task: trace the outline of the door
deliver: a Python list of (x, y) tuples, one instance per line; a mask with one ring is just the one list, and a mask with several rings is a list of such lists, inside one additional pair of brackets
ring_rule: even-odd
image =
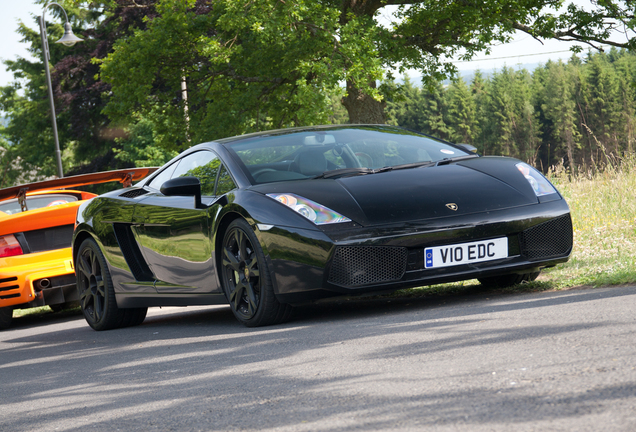
[[(133, 228), (145, 259), (157, 279), (156, 288), (159, 293), (207, 293), (220, 291), (213, 260), (210, 230), (212, 223), (211, 219), (217, 213), (211, 213), (215, 206), (201, 209), (195, 208), (194, 197), (166, 196), (157, 191), (152, 193), (142, 202), (136, 206), (133, 218)], [(221, 162), (217, 155), (211, 151), (204, 150), (187, 155), (180, 160), (170, 175), (164, 176), (161, 182), (181, 176), (197, 176), (201, 183), (202, 193), (208, 203), (214, 200), (215, 185)], [(149, 184), (152, 189), (157, 190), (162, 186), (154, 182)]]

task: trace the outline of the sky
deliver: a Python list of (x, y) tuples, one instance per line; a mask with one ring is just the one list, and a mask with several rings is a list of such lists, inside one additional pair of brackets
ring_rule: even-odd
[[(547, 41), (543, 44), (523, 33), (519, 33), (512, 42), (494, 47), (489, 55), (482, 54), (476, 56), (474, 60), (469, 62), (457, 62), (456, 66), (462, 71), (466, 71), (478, 69), (487, 72), (500, 69), (504, 66), (533, 68), (537, 63), (544, 64), (549, 60), (568, 59), (571, 55), (569, 49), (572, 43), (553, 41)], [(18, 20), (28, 23), (31, 28), (38, 28), (31, 15), (42, 15), (42, 6), (37, 4), (30, 0), (0, 0), (0, 42), (0, 59), (15, 59), (19, 56), (31, 58), (24, 44), (20, 43), (20, 37), (16, 32), (18, 25)], [(0, 86), (5, 86), (13, 80), (12, 74), (6, 71), (4, 65), (0, 63)], [(417, 72), (412, 70), (409, 74), (412, 81), (417, 80)], [(576, 0), (577, 3), (589, 3), (589, 0)]]

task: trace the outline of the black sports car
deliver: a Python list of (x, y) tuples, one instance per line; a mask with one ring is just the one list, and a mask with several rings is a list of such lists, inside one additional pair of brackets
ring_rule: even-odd
[(360, 294), (477, 278), (484, 284), (509, 285), (536, 278), (541, 269), (569, 260), (573, 239), (569, 206), (543, 174), (519, 160), (503, 157), (481, 157), (464, 145), (456, 145), (401, 128), (375, 125), (344, 125), (288, 129), (227, 138), (191, 147), (133, 188), (106, 193), (80, 206), (73, 241), (73, 256), (83, 312), (92, 329), (101, 330), (141, 323), (150, 306), (209, 305), (229, 302), (237, 319), (249, 327), (282, 322), (288, 318), (292, 305), (328, 296)]

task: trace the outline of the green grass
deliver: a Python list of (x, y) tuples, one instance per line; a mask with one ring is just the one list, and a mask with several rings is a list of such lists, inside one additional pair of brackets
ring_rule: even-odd
[(599, 286), (628, 284), (636, 282), (636, 162), (633, 158), (622, 162), (618, 168), (614, 165), (610, 165), (600, 172), (584, 172), (570, 177), (562, 170), (551, 173), (551, 179), (563, 194), (571, 208), (574, 230), (574, 247), (572, 256), (569, 262), (545, 272), (545, 278), (554, 284), (555, 288), (565, 288), (582, 285)]
[[(24, 309), (14, 309), (13, 314), (13, 318), (35, 315), (40, 315), (53, 313), (52, 309), (48, 306), (43, 306), (41, 307), (30, 308)], [(59, 314), (70, 315), (74, 315), (81, 312), (81, 307), (77, 306), (60, 311)]]
[(50, 313), (53, 311), (47, 306), (42, 306), (44, 307), (40, 307), (25, 309), (15, 309), (13, 312), (13, 317), (19, 317), (31, 315), (39, 315), (45, 313)]

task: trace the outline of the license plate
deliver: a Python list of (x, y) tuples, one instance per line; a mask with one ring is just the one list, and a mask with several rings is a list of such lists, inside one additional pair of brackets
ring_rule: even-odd
[(494, 260), (508, 257), (508, 241), (507, 237), (445, 246), (438, 246), (425, 249), (425, 268), (437, 268), (476, 263)]

